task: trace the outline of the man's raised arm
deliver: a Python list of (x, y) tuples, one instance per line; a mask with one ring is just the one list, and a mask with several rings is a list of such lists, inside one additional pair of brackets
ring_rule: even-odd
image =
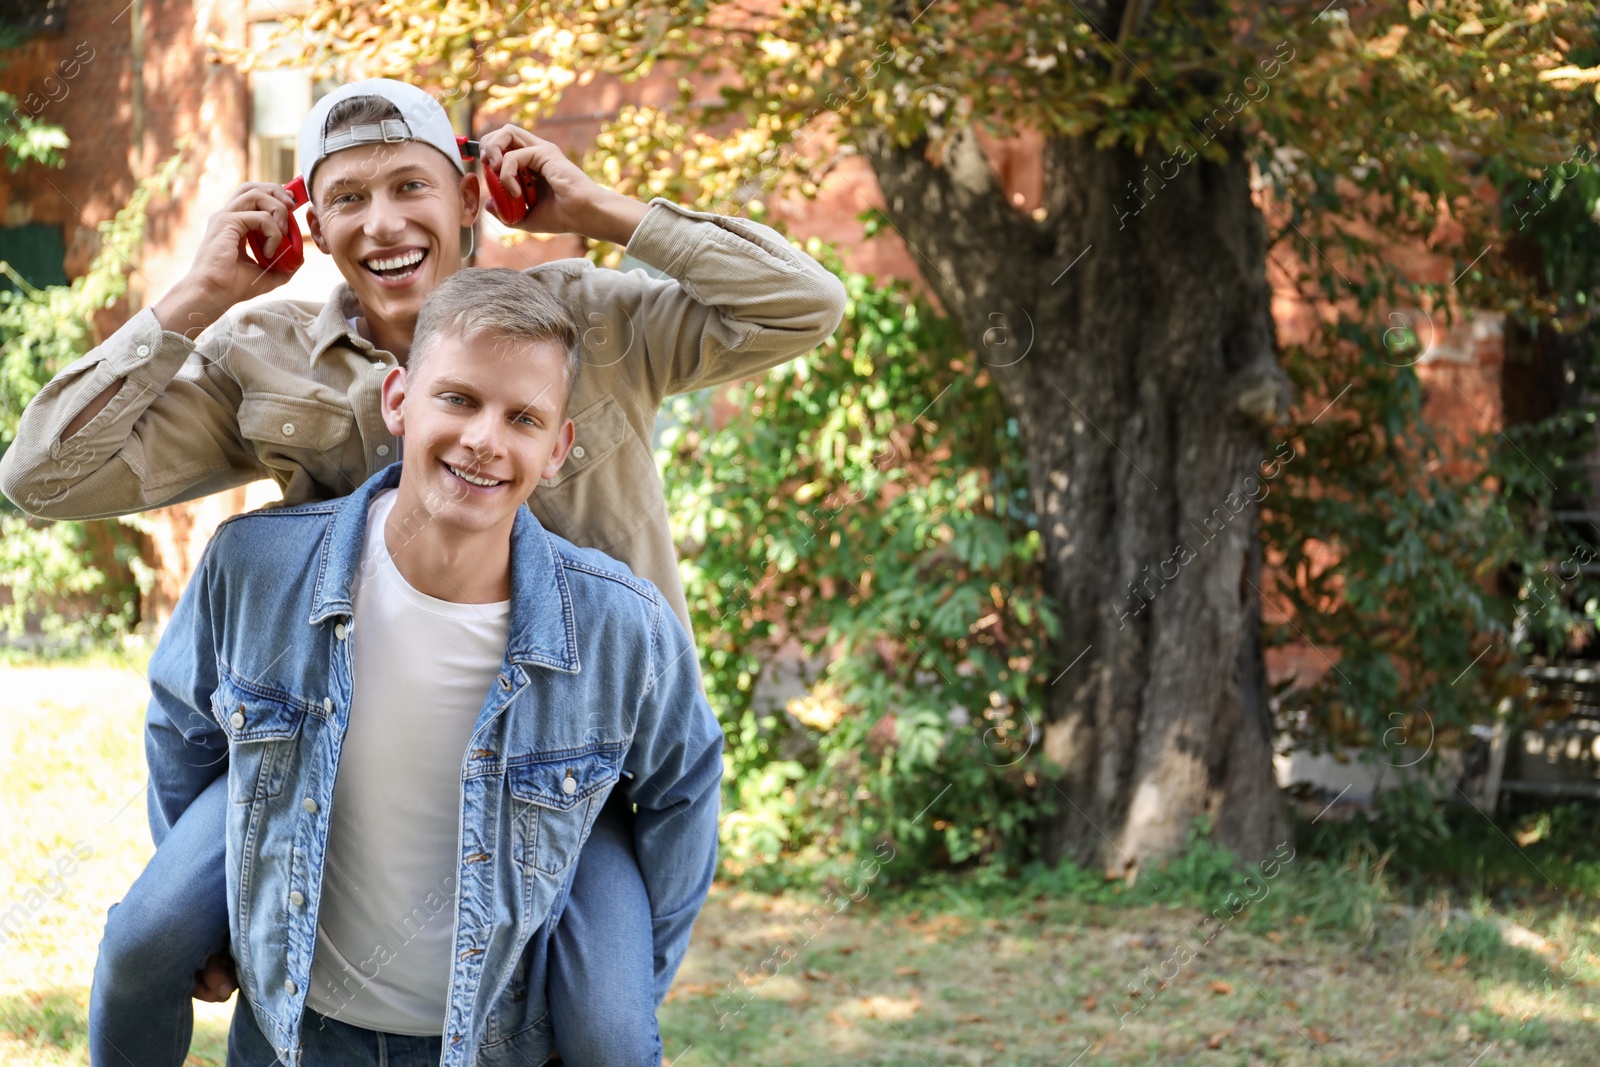
[(829, 337), (843, 318), (847, 297), (841, 281), (771, 228), (745, 219), (689, 210), (660, 198), (646, 206), (598, 185), (551, 143), (517, 127), (507, 125), (483, 137), (484, 161), (513, 192), (522, 167), (539, 172), (553, 195), (541, 198), (518, 227), (533, 233), (570, 232), (626, 246), (630, 255), (669, 276), (665, 279), (601, 269), (576, 259), (531, 268), (566, 302), (583, 335), (586, 374), (601, 372), (612, 395), (648, 402), (650, 420), (663, 397), (750, 376), (810, 351)]
[(192, 341), (237, 303), (282, 285), (288, 276), (260, 269), (241, 252), (247, 229), (266, 233), (270, 255), (289, 225), (292, 200), (279, 186), (248, 182), (211, 220), (189, 272), (153, 307), (140, 312), (93, 351), (60, 371), (30, 403), (19, 421), (16, 438), (0, 461), (0, 493), (31, 514), (54, 519), (86, 519), (131, 513), (215, 492), (259, 478), (264, 471), (238, 431), (238, 386), (216, 367), (226, 356), (229, 342), (224, 330), (206, 336), (198, 348)]

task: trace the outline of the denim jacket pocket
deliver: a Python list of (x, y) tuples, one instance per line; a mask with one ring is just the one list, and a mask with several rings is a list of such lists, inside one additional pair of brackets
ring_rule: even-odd
[(619, 778), (624, 745), (616, 743), (569, 750), (530, 754), (510, 759), (506, 770), (509, 792), (524, 810), (529, 855), (536, 869), (552, 874), (564, 871), (578, 853), (610, 791)]
[(212, 698), (213, 713), (229, 739), (230, 773), (230, 798), (238, 804), (277, 796), (283, 788), (297, 739), (307, 711), (306, 705), (283, 693), (236, 678), (225, 668)]

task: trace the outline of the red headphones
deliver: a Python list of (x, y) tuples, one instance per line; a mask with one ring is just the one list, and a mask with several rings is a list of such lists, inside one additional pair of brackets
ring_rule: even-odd
[[(294, 208), (291, 212), (291, 224), (277, 254), (268, 261), (265, 253), (266, 235), (258, 230), (247, 231), (246, 238), (251, 260), (264, 269), (287, 274), (296, 271), (304, 262), (303, 237), (292, 213), (308, 202), (309, 198), (304, 176), (297, 176), (283, 188), (294, 198)], [(500, 219), (507, 224), (515, 225), (524, 219), (537, 200), (531, 172), (525, 168), (518, 176), (524, 194), (521, 199), (514, 198), (505, 189), (496, 171), (484, 167), (483, 172), (486, 179), (491, 200)], [(459, 135), (456, 139), (463, 160), (482, 158), (479, 143)]]

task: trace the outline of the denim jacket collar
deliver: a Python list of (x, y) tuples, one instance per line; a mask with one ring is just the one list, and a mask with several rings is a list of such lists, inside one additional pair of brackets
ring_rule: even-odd
[[(513, 522), (511, 558), (511, 609), (506, 660), (576, 674), (581, 668), (572, 598), (563, 567), (559, 566), (554, 547), (541, 525), (525, 505), (518, 508)], [(351, 614), (355, 578), (361, 563), (369, 508), (376, 495), (399, 485), (401, 464), (398, 460), (347, 497), (327, 505), (336, 509), (320, 547), (316, 586), (309, 623), (314, 626), (331, 617)]]

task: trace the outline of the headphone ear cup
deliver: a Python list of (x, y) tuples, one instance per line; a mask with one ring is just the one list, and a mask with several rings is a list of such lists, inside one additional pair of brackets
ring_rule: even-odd
[(516, 225), (525, 218), (530, 208), (536, 203), (537, 195), (533, 187), (531, 172), (525, 169), (518, 173), (519, 181), (524, 191), (523, 199), (515, 198), (506, 190), (494, 168), (485, 167), (484, 171), (490, 197), (497, 215), (501, 221), (509, 225)]
[(291, 214), (289, 229), (276, 254), (269, 263), (266, 256), (265, 249), (267, 239), (266, 234), (258, 230), (247, 231), (247, 246), (255, 263), (264, 269), (280, 273), (292, 274), (304, 263), (303, 239), (297, 222)]
[(247, 245), (251, 259), (264, 269), (287, 274), (293, 274), (304, 262), (303, 238), (294, 211), (309, 201), (304, 176), (297, 176), (283, 188), (293, 197), (295, 208), (289, 215), (289, 230), (281, 244), (278, 252), (269, 263), (265, 256), (266, 235), (258, 230), (246, 231)]

